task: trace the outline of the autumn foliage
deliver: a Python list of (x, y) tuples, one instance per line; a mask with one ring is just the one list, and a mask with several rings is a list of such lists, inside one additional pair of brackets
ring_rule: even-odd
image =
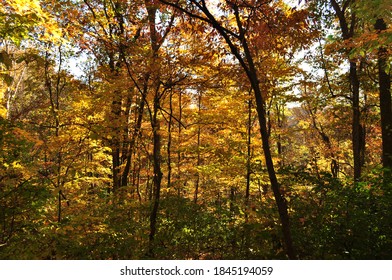
[[(115, 0), (52, 0), (0, 1), (0, 259), (363, 259), (388, 259), (392, 257), (392, 220), (391, 75), (392, 17), (385, 11), (389, 1), (275, 1), (243, 0), (229, 1)], [(372, 4), (372, 14), (364, 3)]]

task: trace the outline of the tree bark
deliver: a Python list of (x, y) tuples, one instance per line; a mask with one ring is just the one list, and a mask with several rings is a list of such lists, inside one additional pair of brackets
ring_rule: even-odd
[[(391, 79), (390, 75), (386, 70), (388, 58), (388, 52), (384, 47), (380, 47), (378, 51), (378, 60), (379, 82), (379, 92), (380, 112), (381, 118), (382, 140), (382, 162), (384, 168), (392, 169), (392, 113), (391, 90)], [(375, 29), (379, 32), (387, 29), (386, 22), (382, 19), (378, 19), (375, 25)]]
[(251, 92), (249, 92), (248, 110), (247, 137), (247, 155), (246, 170), (247, 170), (246, 175), (246, 179), (245, 200), (245, 216), (246, 220), (248, 219), (249, 203), (250, 193), (250, 189), (251, 169), (251, 135), (252, 121), (251, 117), (252, 109), (252, 103), (250, 98)]
[[(198, 115), (199, 121), (197, 133), (197, 161), (196, 165), (198, 169), (201, 163), (201, 155), (200, 151), (201, 141), (201, 126), (200, 122), (201, 110), (201, 105), (202, 95), (203, 94), (199, 93), (198, 100)], [(194, 194), (194, 203), (197, 203), (198, 199), (199, 190), (200, 178), (199, 170), (197, 170), (196, 177), (195, 189)]]
[(172, 172), (171, 159), (171, 154), (172, 136), (173, 116), (173, 103), (172, 105), (173, 97), (173, 91), (171, 88), (169, 98), (169, 111), (170, 115), (169, 116), (168, 127), (168, 131), (167, 150), (167, 159), (168, 163), (167, 164), (168, 168), (167, 177), (167, 187), (170, 188), (171, 186), (171, 176)]
[[(252, 55), (245, 38), (243, 38), (242, 45), (248, 67), (248, 77), (254, 93), (256, 101), (256, 108), (258, 115), (262, 145), (272, 190), (276, 201), (281, 222), (287, 256), (291, 259), (295, 259), (296, 257), (291, 235), (290, 224), (289, 219), (287, 202), (283, 196), (280, 189), (280, 185), (277, 179), (275, 170), (272, 158), (267, 127), (265, 104), (259, 84), (256, 67), (255, 67)], [(240, 34), (244, 32), (240, 21), (238, 18), (238, 7), (237, 9), (236, 15), (237, 19), (237, 24), (240, 30)]]
[(151, 212), (150, 219), (150, 229), (149, 240), (150, 242), (149, 253), (152, 258), (154, 256), (153, 247), (153, 242), (155, 237), (156, 231), (157, 218), (159, 207), (160, 199), (161, 183), (163, 175), (161, 168), (161, 145), (160, 124), (158, 118), (157, 119), (159, 100), (157, 95), (154, 102), (154, 110), (152, 123), (153, 131), (153, 168), (154, 172), (153, 179), (154, 185), (153, 208)]
[(127, 186), (128, 179), (128, 175), (129, 175), (132, 162), (132, 156), (135, 149), (135, 146), (136, 142), (140, 135), (140, 130), (142, 122), (144, 110), (145, 102), (145, 98), (142, 97), (139, 104), (137, 116), (137, 120), (135, 126), (132, 136), (132, 137), (129, 142), (129, 145), (127, 149), (127, 153), (126, 162), (122, 175), (122, 181), (121, 185), (123, 186)]
[(159, 65), (158, 52), (163, 40), (170, 30), (171, 25), (165, 30), (163, 36), (158, 30), (156, 23), (156, 17), (158, 9), (157, 3), (152, 0), (145, 0), (145, 5), (147, 10), (150, 33), (150, 37), (151, 51), (152, 55), (150, 64), (152, 69), (156, 68), (156, 72), (151, 73), (152, 77), (152, 87), (154, 91), (153, 112), (150, 111), (151, 124), (153, 132), (153, 169), (154, 173), (153, 178), (154, 187), (153, 202), (153, 206), (150, 217), (150, 222), (149, 245), (148, 253), (150, 257), (154, 257), (154, 242), (157, 226), (157, 218), (159, 209), (160, 201), (161, 184), (163, 175), (161, 168), (161, 164), (162, 160), (161, 155), (161, 142), (160, 121), (158, 117), (159, 111), (161, 108), (161, 101), (162, 95), (160, 91), (160, 85), (161, 85)]
[(119, 91), (115, 90), (114, 95), (112, 100), (111, 113), (109, 120), (111, 121), (109, 125), (111, 129), (111, 137), (112, 161), (112, 178), (113, 182), (112, 191), (114, 192), (120, 187), (121, 183), (120, 164), (121, 166), (121, 142), (120, 137), (121, 131), (120, 127), (121, 109), (121, 95)]
[[(361, 171), (363, 163), (361, 159), (362, 149), (365, 146), (363, 142), (363, 131), (362, 127), (360, 123), (361, 119), (360, 102), (360, 97), (359, 93), (360, 87), (360, 83), (357, 71), (357, 66), (356, 62), (349, 59), (350, 63), (349, 78), (351, 95), (352, 105), (352, 144), (354, 168), (354, 181), (356, 182), (360, 179), (361, 175)], [(340, 7), (336, 0), (331, 0), (330, 2), (334, 10), (337, 17), (338, 17), (343, 39), (347, 40), (353, 37), (357, 20), (354, 12), (351, 12), (350, 17), (352, 18), (347, 19), (345, 13), (349, 5), (350, 0), (346, 0), (342, 5), (342, 7)], [(350, 25), (348, 22), (350, 19)], [(351, 50), (350, 48), (348, 52)]]
[(179, 98), (178, 102), (179, 110), (179, 114), (178, 133), (178, 138), (177, 157), (177, 183), (178, 181), (177, 188), (177, 194), (180, 198), (182, 190), (181, 177), (181, 151), (180, 147), (181, 139), (182, 128), (181, 124), (182, 120), (182, 93), (180, 89), (179, 94)]
[(363, 141), (362, 132), (363, 134), (361, 123), (360, 125), (361, 114), (360, 110), (359, 85), (359, 80), (357, 72), (357, 66), (355, 62), (350, 62), (350, 75), (349, 73), (352, 95), (352, 107), (353, 111), (352, 130), (352, 142), (354, 165), (354, 181), (358, 181), (361, 176), (362, 163), (361, 158), (361, 151), (363, 146), (362, 141)]

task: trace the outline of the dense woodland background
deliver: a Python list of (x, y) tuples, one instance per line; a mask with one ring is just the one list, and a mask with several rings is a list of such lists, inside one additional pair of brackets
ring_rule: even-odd
[(0, 0), (0, 259), (363, 259), (392, 259), (392, 142), (391, 71), (392, 21), (390, 0), (310, 0), (304, 1), (239, 0)]

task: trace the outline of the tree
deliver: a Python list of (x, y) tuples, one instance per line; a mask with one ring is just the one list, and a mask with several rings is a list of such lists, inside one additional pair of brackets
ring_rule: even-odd
[[(361, 169), (363, 164), (361, 161), (361, 153), (364, 146), (363, 143), (363, 129), (360, 123), (361, 119), (360, 102), (360, 82), (357, 71), (357, 61), (349, 60), (349, 78), (353, 113), (352, 124), (352, 144), (353, 148), (354, 170), (354, 180), (358, 181), (361, 175)], [(356, 31), (357, 21), (357, 17), (354, 9), (349, 9), (351, 1), (343, 1), (341, 4), (334, 0), (331, 0), (331, 4), (339, 21), (343, 40), (349, 40), (353, 38)], [(347, 51), (348, 55), (352, 49), (348, 49)]]
[[(204, 1), (190, 1), (187, 7), (176, 2), (162, 1), (161, 2), (174, 7), (191, 17), (196, 18), (209, 24), (224, 40), (231, 53), (238, 61), (245, 72), (255, 96), (257, 113), (259, 122), (264, 154), (271, 185), (275, 198), (280, 216), (288, 258), (295, 258), (295, 254), (292, 242), (290, 231), (289, 218), (287, 208), (287, 203), (280, 190), (280, 185), (277, 179), (271, 154), (270, 145), (268, 136), (265, 103), (266, 94), (262, 92), (260, 85), (260, 78), (256, 66), (256, 58), (254, 49), (250, 47), (249, 43), (257, 43), (253, 40), (256, 38), (250, 31), (257, 26), (257, 23), (263, 22), (262, 12), (269, 13), (273, 16), (275, 10), (278, 15), (285, 16), (274, 5), (270, 6), (263, 2), (252, 5), (241, 1), (237, 2), (228, 1), (220, 3), (219, 7), (214, 7), (215, 10), (220, 9), (224, 16), (220, 19), (215, 15), (211, 5), (208, 4)], [(256, 26), (252, 26), (250, 22), (256, 22)], [(269, 22), (273, 18), (268, 18), (267, 27)]]
[[(384, 167), (391, 169), (392, 167), (392, 145), (389, 143), (392, 143), (392, 113), (391, 90), (391, 82), (390, 71), (387, 70), (389, 53), (385, 47), (380, 46), (378, 50), (378, 69), (379, 87), (380, 109), (381, 120), (382, 136), (382, 162)], [(374, 26), (375, 30), (379, 33), (388, 28), (385, 22), (382, 18), (378, 18)]]

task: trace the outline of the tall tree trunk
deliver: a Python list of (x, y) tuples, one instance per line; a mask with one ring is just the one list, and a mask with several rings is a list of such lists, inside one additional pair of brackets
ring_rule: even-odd
[[(199, 120), (197, 134), (197, 161), (196, 165), (198, 169), (201, 163), (201, 155), (200, 151), (201, 139), (201, 126), (200, 122), (201, 106), (202, 95), (203, 94), (199, 93), (198, 100), (198, 116)], [(194, 194), (194, 203), (197, 203), (198, 199), (199, 190), (200, 178), (199, 170), (197, 170), (196, 177), (195, 189)]]
[(112, 161), (112, 178), (113, 182), (112, 191), (114, 192), (120, 187), (121, 183), (121, 177), (120, 170), (121, 160), (120, 156), (121, 146), (120, 134), (121, 132), (120, 128), (121, 108), (121, 97), (120, 92), (116, 91), (115, 90), (112, 104), (110, 122), (112, 138), (111, 137)]
[(177, 3), (170, 2), (165, 0), (159, 0), (163, 3), (175, 7), (191, 16), (201, 19), (209, 23), (224, 39), (231, 52), (237, 59), (247, 76), (254, 93), (256, 101), (256, 109), (260, 126), (260, 132), (262, 140), (262, 148), (264, 152), (266, 163), (271, 185), (277, 205), (281, 222), (287, 256), (291, 259), (296, 258), (292, 241), (289, 220), (287, 205), (286, 201), (282, 195), (273, 164), (268, 136), (265, 103), (260, 87), (257, 73), (252, 54), (248, 46), (246, 35), (246, 30), (243, 25), (241, 18), (238, 3), (230, 2), (231, 8), (233, 9), (236, 23), (238, 28), (238, 32), (237, 36), (233, 36), (227, 29), (223, 27), (210, 11), (205, 0), (195, 1), (197, 0), (189, 0), (193, 7), (201, 11), (206, 16), (203, 18), (182, 7)]
[(284, 105), (276, 103), (277, 121), (277, 125), (279, 130), (277, 134), (278, 134), (277, 137), (278, 138), (277, 143), (277, 151), (280, 159), (279, 164), (282, 167), (284, 164), (283, 151), (281, 135), (281, 130), (283, 126), (284, 119), (285, 119)]
[[(379, 90), (380, 112), (381, 118), (382, 140), (382, 162), (384, 168), (392, 169), (392, 113), (391, 90), (391, 79), (390, 75), (387, 71), (388, 51), (384, 47), (380, 47), (378, 51), (378, 60), (379, 82)], [(379, 32), (387, 29), (386, 22), (382, 19), (378, 19), (375, 25), (375, 29)]]
[(155, 236), (156, 232), (157, 218), (159, 208), (161, 187), (161, 183), (163, 175), (161, 169), (161, 142), (160, 127), (160, 123), (158, 119), (159, 99), (159, 94), (157, 89), (154, 102), (154, 109), (152, 122), (153, 136), (153, 169), (154, 173), (153, 178), (154, 187), (153, 208), (151, 212), (150, 219), (150, 229), (149, 240), (150, 242), (149, 253), (152, 258), (154, 256), (153, 247), (153, 243)]
[(122, 181), (121, 185), (123, 186), (127, 186), (128, 179), (128, 175), (129, 175), (132, 162), (132, 156), (136, 147), (135, 146), (136, 142), (140, 135), (140, 130), (142, 122), (144, 110), (145, 102), (145, 98), (141, 97), (138, 108), (137, 113), (137, 118), (133, 133), (129, 142), (129, 145), (126, 150), (127, 150), (126, 162), (122, 175)]
[(153, 131), (153, 169), (154, 173), (153, 177), (154, 189), (153, 206), (150, 217), (149, 251), (148, 249), (149, 256), (154, 257), (154, 241), (157, 228), (157, 219), (160, 201), (161, 183), (163, 175), (161, 168), (161, 164), (162, 160), (161, 155), (161, 142), (160, 121), (158, 117), (159, 111), (161, 107), (161, 101), (162, 95), (160, 92), (160, 88), (161, 82), (159, 69), (160, 67), (158, 58), (159, 56), (158, 52), (165, 36), (166, 36), (170, 29), (169, 27), (165, 30), (163, 36), (158, 30), (156, 23), (156, 18), (158, 7), (154, 0), (145, 0), (145, 3), (148, 15), (148, 20), (150, 33), (151, 53), (152, 51), (151, 62), (151, 69), (156, 69), (156, 72), (152, 73), (152, 84), (154, 91), (153, 112), (150, 111), (151, 123)]
[(269, 175), (271, 186), (278, 209), (279, 214), (283, 232), (286, 250), (287, 255), (291, 259), (295, 259), (296, 257), (292, 240), (290, 226), (287, 203), (281, 192), (279, 183), (277, 179), (275, 171), (269, 144), (267, 130), (267, 124), (264, 105), (261, 96), (261, 92), (258, 84), (257, 79), (252, 81), (252, 86), (255, 92), (256, 100), (256, 109), (257, 109), (260, 128), (260, 132), (262, 140), (263, 150), (265, 157), (267, 170)]
[[(249, 219), (250, 207), (250, 187), (252, 170), (251, 169), (251, 159), (252, 153), (251, 144), (252, 136), (251, 138), (252, 128), (252, 102), (251, 95), (252, 93), (250, 89), (249, 93), (248, 108), (247, 129), (247, 146), (246, 169), (246, 178), (245, 201), (245, 223), (248, 223)], [(249, 244), (250, 240), (250, 227), (244, 227), (243, 236), (242, 241), (243, 239), (243, 249), (245, 253), (245, 256), (247, 259), (250, 252), (249, 248), (250, 248)]]
[(173, 92), (171, 88), (169, 96), (169, 111), (170, 115), (169, 116), (168, 127), (168, 131), (167, 150), (167, 162), (168, 167), (167, 178), (167, 187), (170, 188), (171, 186), (171, 176), (172, 172), (171, 159), (171, 153), (172, 135), (173, 115), (173, 103), (172, 105), (173, 97)]
[(250, 190), (251, 168), (251, 142), (252, 116), (252, 102), (250, 97), (251, 93), (251, 90), (249, 93), (248, 110), (247, 131), (247, 150), (246, 171), (246, 179), (245, 200), (245, 218), (247, 221), (248, 217), (249, 206)]
[[(132, 97), (130, 93), (126, 96), (125, 107), (125, 109), (121, 111), (124, 116), (122, 119), (122, 138), (123, 140), (121, 146), (121, 164), (127, 163), (127, 160), (130, 154), (132, 154), (130, 143), (131, 142), (130, 127), (130, 118), (132, 101)], [(130, 168), (126, 169), (124, 168), (121, 173), (119, 177), (120, 177), (120, 186), (127, 186), (128, 184), (128, 177), (130, 172)]]
[[(110, 143), (112, 160), (112, 189), (108, 190), (109, 194), (111, 191), (115, 192), (121, 185), (121, 176), (120, 172), (121, 158), (121, 139), (120, 135), (122, 134), (121, 127), (121, 111), (122, 99), (121, 92), (116, 88), (113, 93), (110, 113), (109, 118), (109, 125), (111, 137)], [(114, 59), (114, 53), (110, 52), (109, 55), (109, 68), (112, 75), (114, 79), (117, 79), (119, 74), (118, 70), (120, 66), (120, 62), (116, 63)]]
[(361, 124), (360, 123), (361, 113), (360, 109), (359, 86), (359, 80), (357, 72), (357, 66), (355, 62), (350, 62), (350, 80), (352, 95), (353, 118), (352, 123), (352, 142), (354, 165), (354, 181), (358, 181), (360, 179), (362, 166), (361, 155), (362, 154), (361, 149), (363, 146), (362, 142), (363, 140), (362, 133), (363, 133)]
[[(365, 145), (362, 143), (363, 139), (363, 131), (362, 127), (360, 123), (361, 119), (360, 102), (360, 96), (359, 92), (360, 88), (360, 84), (358, 75), (357, 70), (357, 66), (356, 62), (350, 60), (350, 64), (349, 77), (351, 96), (352, 102), (352, 144), (354, 167), (354, 181), (358, 181), (361, 176), (361, 171), (363, 163), (361, 159), (362, 149)], [(337, 17), (338, 17), (343, 39), (348, 40), (354, 36), (355, 29), (357, 22), (355, 13), (353, 12), (350, 13), (350, 19), (347, 19), (345, 13), (349, 5), (349, 0), (348, 0), (340, 7), (338, 2), (335, 0), (329, 0), (334, 10)], [(350, 21), (350, 24), (347, 22)]]
[[(275, 170), (272, 158), (267, 127), (265, 104), (261, 90), (259, 85), (259, 81), (257, 75), (257, 71), (253, 61), (253, 59), (246, 40), (244, 38), (242, 43), (246, 59), (249, 69), (248, 75), (256, 100), (256, 108), (258, 115), (263, 150), (272, 190), (276, 201), (281, 222), (287, 256), (291, 259), (295, 259), (296, 256), (292, 240), (290, 226), (287, 202), (283, 196), (280, 189), (280, 185), (277, 179)], [(238, 22), (238, 24), (241, 31), (242, 28)]]
[[(55, 139), (58, 139), (60, 135), (60, 118), (59, 114), (60, 110), (60, 93), (62, 89), (60, 86), (60, 82), (61, 78), (60, 73), (63, 61), (62, 58), (61, 45), (59, 48), (59, 62), (57, 76), (54, 86), (52, 83), (52, 78), (50, 74), (50, 56), (48, 52), (46, 52), (45, 61), (45, 85), (48, 91), (49, 95), (50, 108), (52, 116), (54, 120), (55, 126), (54, 125), (55, 133)], [(61, 151), (57, 151), (55, 156), (56, 170), (56, 180), (53, 180), (54, 186), (57, 190), (57, 201), (58, 205), (57, 210), (57, 222), (60, 223), (62, 219), (62, 202), (63, 194), (61, 189), (62, 185), (61, 175), (62, 161), (62, 155)]]
[(181, 139), (182, 125), (181, 127), (182, 117), (182, 93), (180, 90), (179, 95), (179, 99), (178, 103), (179, 109), (179, 113), (178, 132), (178, 138), (177, 157), (177, 183), (178, 181), (177, 188), (177, 193), (180, 198), (182, 189), (181, 179), (181, 151), (180, 147)]

